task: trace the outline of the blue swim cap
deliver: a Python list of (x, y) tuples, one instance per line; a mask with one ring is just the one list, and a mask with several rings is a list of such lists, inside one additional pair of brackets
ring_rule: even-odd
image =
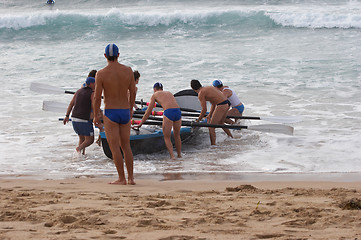
[(95, 83), (95, 78), (93, 77), (87, 77), (86, 82), (87, 86), (88, 85), (91, 83)]
[(214, 80), (212, 84), (214, 87), (219, 87), (223, 86), (223, 84), (221, 80)]
[(119, 51), (118, 47), (114, 44), (108, 44), (105, 49), (105, 52), (106, 56), (110, 57), (114, 56), (117, 57), (119, 53)]
[(156, 82), (153, 86), (153, 88), (158, 88), (163, 89), (163, 85), (159, 82)]

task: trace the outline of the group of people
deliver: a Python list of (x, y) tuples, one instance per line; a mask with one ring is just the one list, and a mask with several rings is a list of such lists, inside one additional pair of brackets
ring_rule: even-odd
[[(137, 89), (136, 84), (138, 84), (140, 75), (138, 71), (133, 72), (131, 68), (118, 62), (119, 54), (119, 48), (114, 44), (108, 44), (105, 49), (104, 57), (107, 59), (107, 66), (98, 71), (92, 70), (89, 74), (86, 80), (85, 85), (76, 92), (68, 107), (64, 121), (65, 125), (68, 121), (71, 113), (73, 128), (79, 137), (79, 143), (76, 149), (78, 154), (84, 153), (86, 147), (90, 146), (94, 141), (94, 135), (93, 122), (100, 130), (104, 129), (107, 139), (118, 174), (118, 179), (110, 184), (135, 184), (133, 173), (133, 156), (130, 144), (131, 119), (134, 109), (138, 109), (135, 101)], [(226, 86), (219, 80), (215, 80), (212, 86), (205, 86), (204, 88), (198, 80), (192, 80), (190, 84), (192, 89), (198, 93), (198, 98), (201, 104), (202, 109), (196, 122), (200, 122), (206, 115), (207, 122), (214, 124), (233, 123), (233, 120), (227, 119), (227, 115), (241, 116), (245, 108), (233, 90)], [(139, 124), (133, 127), (138, 129), (143, 125), (150, 115), (156, 103), (160, 104), (164, 110), (162, 126), (165, 144), (171, 158), (176, 159), (173, 150), (173, 145), (171, 141), (171, 134), (172, 128), (178, 158), (181, 158), (181, 142), (180, 131), (182, 123), (182, 112), (175, 98), (171, 92), (163, 90), (163, 84), (157, 81), (152, 88), (154, 92), (150, 100), (148, 107)], [(214, 128), (209, 128), (210, 138), (212, 146), (216, 144), (216, 134)], [(104, 114), (100, 109), (102, 97), (104, 100)], [(207, 116), (207, 101), (211, 103), (211, 109)], [(228, 136), (232, 137), (231, 133), (228, 129), (224, 129)], [(128, 178), (125, 177), (124, 162), (128, 173)]]

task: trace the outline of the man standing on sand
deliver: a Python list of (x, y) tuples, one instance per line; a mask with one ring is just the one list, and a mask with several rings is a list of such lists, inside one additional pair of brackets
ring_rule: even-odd
[(181, 143), (180, 130), (182, 122), (181, 119), (181, 111), (179, 106), (175, 98), (171, 92), (167, 91), (163, 91), (163, 85), (158, 82), (154, 84), (153, 89), (154, 93), (151, 97), (149, 105), (140, 123), (134, 127), (140, 128), (147, 119), (151, 113), (154, 106), (156, 102), (160, 104), (164, 110), (163, 117), (163, 121), (162, 126), (165, 144), (170, 155), (171, 159), (175, 159), (173, 151), (173, 145), (171, 141), (171, 131), (173, 126), (173, 132), (177, 153), (177, 157), (181, 159)]
[(94, 140), (94, 131), (93, 124), (91, 119), (93, 92), (95, 85), (95, 77), (88, 77), (85, 83), (85, 87), (80, 88), (74, 95), (67, 109), (66, 116), (63, 121), (64, 125), (69, 122), (70, 113), (72, 113), (72, 123), (74, 131), (76, 132), (79, 138), (79, 143), (76, 149), (79, 157), (82, 151), (85, 155), (85, 148), (93, 144)]
[(115, 44), (109, 44), (105, 49), (104, 55), (107, 60), (107, 66), (97, 72), (95, 84), (94, 103), (94, 122), (96, 126), (100, 125), (99, 114), (100, 109), (102, 92), (104, 91), (104, 122), (105, 132), (107, 139), (118, 174), (119, 178), (110, 184), (119, 184), (126, 185), (127, 183), (125, 176), (123, 158), (119, 145), (123, 151), (125, 163), (128, 174), (128, 184), (134, 185), (133, 166), (133, 156), (130, 144), (130, 135), (131, 123), (130, 119), (133, 113), (133, 108), (135, 101), (135, 84), (133, 72), (131, 68), (118, 62), (119, 53), (118, 48)]
[[(203, 87), (198, 80), (191, 80), (191, 87), (194, 91), (198, 93), (198, 98), (200, 102), (202, 109), (200, 114), (196, 122), (200, 122), (205, 115), (207, 111), (207, 106), (206, 102), (209, 101), (211, 104), (211, 109), (207, 117), (207, 121), (211, 124), (223, 124), (225, 121), (230, 105), (230, 103), (224, 95), (220, 91), (213, 87), (209, 86)], [(216, 137), (215, 128), (209, 128), (209, 130), (211, 145), (216, 145)], [(233, 137), (229, 129), (224, 129), (228, 136)]]

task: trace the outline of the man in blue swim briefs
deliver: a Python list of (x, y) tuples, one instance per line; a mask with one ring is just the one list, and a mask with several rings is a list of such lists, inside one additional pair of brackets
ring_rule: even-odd
[[(227, 86), (224, 86), (221, 80), (214, 80), (212, 84), (213, 86), (224, 94), (230, 102), (232, 109), (229, 110), (227, 115), (230, 116), (242, 116), (242, 114), (244, 110), (244, 106), (236, 94), (232, 89)], [(230, 119), (226, 118), (226, 123), (232, 124), (236, 123)]]
[[(209, 113), (207, 116), (207, 122), (214, 124), (223, 124), (225, 121), (230, 105), (230, 103), (224, 95), (218, 90), (211, 86), (205, 86), (204, 88), (198, 80), (191, 80), (191, 87), (194, 91), (198, 93), (198, 98), (200, 102), (202, 109), (200, 114), (196, 122), (200, 122), (205, 115), (207, 111), (207, 106), (206, 102), (209, 101), (211, 104), (211, 108)], [(215, 128), (209, 128), (209, 130), (211, 145), (216, 145), (216, 137)], [(223, 129), (227, 134), (228, 136), (233, 137), (229, 129)]]
[(83, 150), (83, 154), (85, 154), (85, 148), (91, 145), (94, 141), (94, 131), (93, 124), (91, 119), (93, 92), (95, 85), (95, 77), (88, 77), (85, 83), (85, 87), (80, 88), (74, 95), (67, 109), (66, 116), (63, 121), (64, 125), (69, 122), (70, 113), (72, 113), (72, 123), (74, 131), (76, 132), (79, 138), (79, 143), (76, 150), (79, 155)]
[(123, 157), (120, 148), (122, 149), (128, 174), (128, 183), (134, 185), (133, 166), (133, 156), (130, 144), (130, 135), (131, 123), (130, 119), (133, 113), (133, 108), (135, 101), (135, 84), (133, 72), (131, 68), (118, 62), (119, 52), (118, 47), (114, 44), (107, 44), (104, 55), (107, 60), (107, 66), (97, 72), (96, 76), (94, 98), (94, 122), (96, 126), (100, 125), (99, 113), (100, 109), (102, 92), (104, 95), (104, 114), (103, 118), (104, 122), (105, 132), (107, 139), (118, 174), (118, 179), (110, 184), (119, 184), (126, 185), (127, 181), (125, 177)]
[(173, 133), (175, 141), (175, 145), (177, 153), (177, 157), (181, 159), (181, 139), (180, 135), (181, 123), (181, 111), (179, 106), (175, 98), (171, 92), (167, 91), (163, 91), (163, 85), (158, 82), (154, 84), (153, 89), (154, 93), (151, 98), (149, 105), (140, 123), (134, 127), (140, 128), (147, 119), (151, 113), (154, 106), (156, 102), (160, 104), (164, 110), (163, 115), (163, 121), (162, 126), (165, 144), (170, 155), (171, 159), (175, 159), (173, 151), (173, 146), (171, 140), (171, 131), (173, 127)]

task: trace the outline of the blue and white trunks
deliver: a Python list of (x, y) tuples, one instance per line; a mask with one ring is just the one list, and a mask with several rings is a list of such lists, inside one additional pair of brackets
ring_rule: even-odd
[(72, 118), (72, 124), (74, 131), (78, 134), (76, 135), (83, 136), (94, 136), (94, 132), (93, 123), (90, 121), (84, 120), (82, 119)]
[(105, 109), (104, 111), (104, 115), (108, 117), (111, 121), (121, 124), (127, 124), (130, 120), (130, 109)]
[(240, 114), (242, 114), (244, 110), (244, 105), (243, 104), (235, 107), (231, 107), (237, 109), (238, 110)]
[(165, 116), (172, 121), (177, 121), (181, 119), (181, 112), (180, 108), (168, 108), (170, 109), (166, 109), (163, 114)]

